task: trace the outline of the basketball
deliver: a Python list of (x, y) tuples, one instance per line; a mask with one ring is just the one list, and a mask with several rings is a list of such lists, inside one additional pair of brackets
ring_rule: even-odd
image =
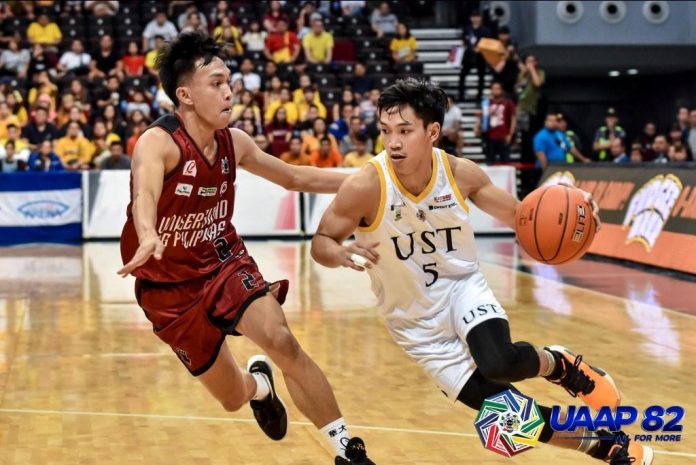
[(592, 213), (592, 205), (585, 200), (582, 190), (561, 185), (539, 187), (525, 197), (516, 211), (515, 228), (518, 241), (523, 250), (537, 261), (554, 265), (571, 262), (582, 257), (591, 244), (596, 232), (596, 223)]

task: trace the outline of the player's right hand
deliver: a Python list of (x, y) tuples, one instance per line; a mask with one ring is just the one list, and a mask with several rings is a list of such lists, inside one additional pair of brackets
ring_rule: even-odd
[(151, 255), (157, 260), (161, 260), (162, 256), (165, 247), (158, 236), (154, 235), (146, 238), (141, 241), (139, 246), (131, 260), (122, 268), (116, 272), (124, 278), (137, 268), (147, 262)]
[[(379, 242), (373, 242), (359, 241), (359, 240), (342, 247), (340, 259), (340, 265), (346, 267), (359, 271), (363, 271), (367, 268), (371, 268), (378, 263), (380, 256), (376, 249), (379, 245)], [(358, 265), (351, 260), (351, 257), (354, 253), (365, 258), (367, 262), (364, 267)]]

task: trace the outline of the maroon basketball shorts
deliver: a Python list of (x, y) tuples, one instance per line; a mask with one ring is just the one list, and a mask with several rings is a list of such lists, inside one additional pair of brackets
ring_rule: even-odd
[(226, 334), (239, 335), (235, 328), (245, 311), (252, 302), (268, 293), (272, 285), (279, 302), (283, 304), (288, 288), (288, 280), (270, 284), (264, 280), (253, 258), (245, 253), (242, 257), (229, 259), (214, 273), (180, 283), (159, 283), (138, 279), (135, 286), (137, 300), (153, 326), (154, 333), (163, 341), (169, 345), (193, 376), (198, 376), (208, 370), (215, 361)]

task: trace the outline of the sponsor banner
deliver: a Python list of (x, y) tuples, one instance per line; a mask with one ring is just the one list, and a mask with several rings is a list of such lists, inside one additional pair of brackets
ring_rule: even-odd
[(34, 242), (66, 242), (79, 240), (81, 236), (82, 206), (81, 177), (79, 173), (21, 173), (19, 174), (0, 174), (0, 243), (6, 244)]
[(100, 171), (83, 172), (83, 186), (84, 206), (83, 235), (84, 239), (99, 238), (119, 238), (126, 219), (126, 208), (130, 200), (129, 186), (130, 170), (106, 170)]
[(692, 164), (618, 166), (614, 165), (558, 165), (549, 167), (545, 172), (542, 180), (542, 184), (566, 182), (592, 193), (600, 208), (600, 215), (603, 225), (589, 249), (590, 253), (623, 259), (688, 273), (696, 274), (696, 262), (693, 258), (696, 253), (696, 166)]
[[(315, 233), (322, 215), (333, 199), (334, 194), (314, 194), (304, 193), (305, 232), (311, 235)], [(470, 221), (475, 233), (509, 233), (513, 231), (505, 224), (486, 214), (480, 210), (471, 202), (467, 200), (470, 210)], [(504, 166), (490, 166), (481, 165), (481, 167), (491, 179), (492, 183), (515, 196), (516, 196), (516, 171), (514, 167)], [(344, 172), (352, 173), (357, 171), (357, 169), (347, 169), (335, 169)]]

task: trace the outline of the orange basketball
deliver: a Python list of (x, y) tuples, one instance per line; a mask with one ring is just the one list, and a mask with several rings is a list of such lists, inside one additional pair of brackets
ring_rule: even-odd
[(535, 260), (549, 264), (560, 264), (579, 259), (587, 250), (591, 244), (596, 232), (596, 223), (592, 214), (592, 206), (586, 201), (580, 189), (559, 185), (540, 187), (526, 196), (517, 209), (515, 220), (516, 233), (520, 246)]

